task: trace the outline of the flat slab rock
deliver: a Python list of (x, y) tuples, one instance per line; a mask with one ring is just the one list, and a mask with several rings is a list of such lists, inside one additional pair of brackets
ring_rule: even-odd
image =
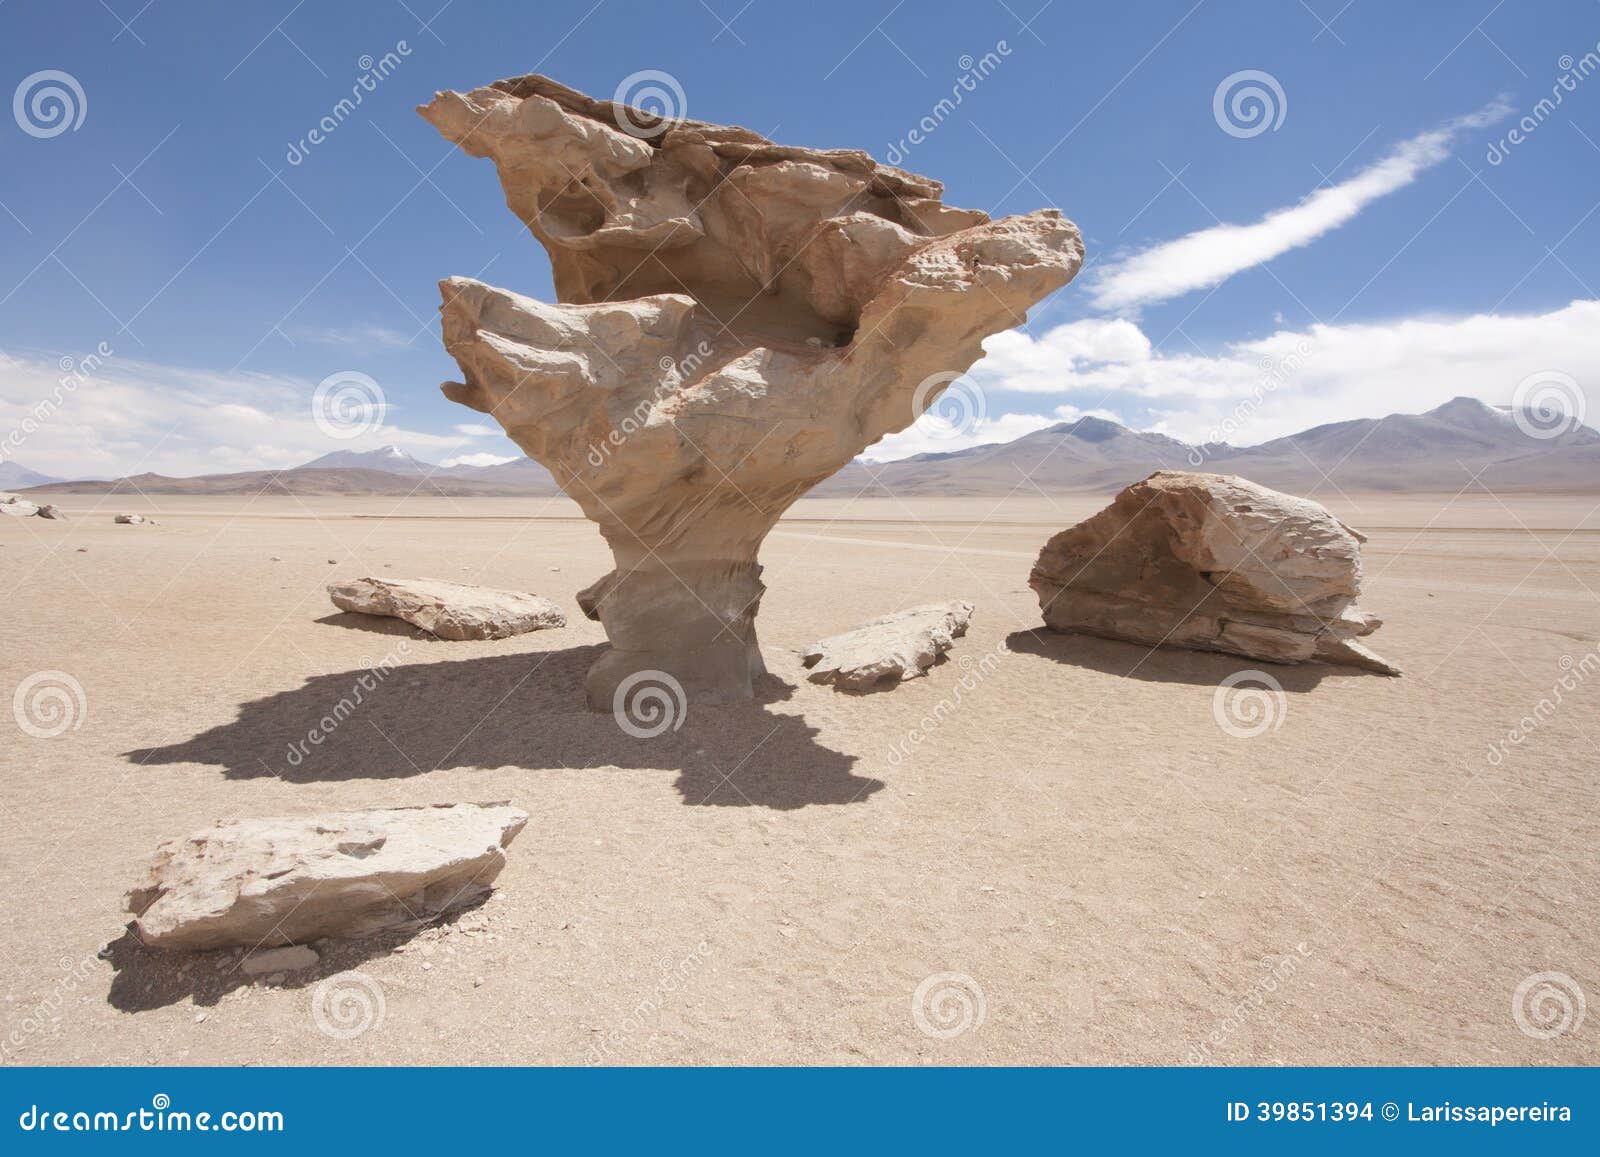
[(527, 823), (527, 813), (503, 804), (460, 803), (221, 822), (214, 827), (162, 844), (144, 880), (126, 896), (139, 938), (151, 948), (196, 950), (240, 946), (253, 950), (299, 944), (325, 937), (357, 938), (388, 930), (415, 927), (484, 896), (506, 862), (505, 849)]
[(0, 512), (16, 517), (30, 517), (38, 514), (40, 507), (28, 500), (13, 496), (6, 496), (0, 499)]
[(960, 600), (945, 603), (924, 605), (878, 618), (856, 629), (812, 644), (803, 654), (804, 665), (812, 669), (808, 679), (853, 690), (884, 689), (924, 675), (938, 657), (950, 649), (955, 639), (965, 633), (974, 608), (972, 603)]
[(1280, 493), (1234, 476), (1162, 470), (1120, 492), (1107, 509), (1049, 539), (1029, 576), (1049, 628), (1141, 643), (1218, 651), (1284, 664), (1318, 660), (1396, 675), (1400, 671), (1356, 640), (1379, 628), (1381, 621), (1355, 607), (1362, 577), (1359, 536), (1316, 502)]
[(344, 611), (399, 618), (440, 638), (455, 640), (505, 638), (537, 630), (564, 627), (566, 616), (552, 600), (537, 595), (424, 578), (392, 580), (368, 577), (329, 585), (328, 592), (334, 604)]

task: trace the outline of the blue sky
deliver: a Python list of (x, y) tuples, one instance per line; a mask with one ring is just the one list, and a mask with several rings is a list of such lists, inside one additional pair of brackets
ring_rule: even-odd
[[(218, 5), (172, 0), (0, 5), (0, 87), (22, 100), (0, 124), (0, 432), (4, 456), (52, 474), (189, 473), (290, 465), (325, 451), (397, 442), (425, 459), (514, 455), (514, 447), (436, 389), (458, 372), (438, 343), (436, 281), (456, 273), (551, 298), (545, 254), (505, 208), (491, 165), (453, 151), (412, 109), (434, 93), (537, 70), (600, 97), (643, 68), (669, 72), (682, 87), (688, 117), (747, 126), (782, 142), (860, 149), (945, 182), (947, 202), (1003, 214), (1056, 205), (1083, 228), (1090, 264), (973, 371), (982, 416), (955, 430), (925, 424), (892, 441), (883, 456), (992, 440), (1086, 411), (1197, 440), (1218, 431), (1247, 444), (1325, 420), (1427, 408), (1461, 392), (1507, 403), (1530, 375), (1562, 374), (1594, 420), (1600, 371), (1600, 76), (1584, 73), (1600, 56), (1600, 3), (1379, 3), (1375, 0), (1089, 5), (1022, 0), (895, 4), (894, 0), (471, 3), (434, 0)], [(356, 442), (329, 440), (310, 418), (316, 383), (347, 371), (369, 375), (387, 398), (383, 425)], [(291, 163), (289, 152), (387, 52), (396, 62), (337, 128)], [(73, 128), (29, 107), (26, 81), (49, 69), (72, 78)], [(1248, 71), (1271, 106), (1268, 127), (1229, 114), (1225, 79)], [(935, 108), (987, 53), (996, 62), (948, 114)], [(62, 358), (78, 362), (106, 348), (89, 378), (62, 390)]]

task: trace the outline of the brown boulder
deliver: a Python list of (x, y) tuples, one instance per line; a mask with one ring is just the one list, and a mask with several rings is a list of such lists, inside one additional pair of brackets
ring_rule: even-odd
[(1355, 606), (1361, 582), (1360, 543), (1365, 540), (1317, 503), (1277, 492), (1231, 475), (1161, 471), (1119, 493), (1108, 508), (1053, 537), (1042, 550), (1029, 578), (1049, 628), (1140, 643), (1217, 651), (1286, 664), (1317, 660), (1395, 674), (1400, 671), (1356, 641), (1382, 624)]

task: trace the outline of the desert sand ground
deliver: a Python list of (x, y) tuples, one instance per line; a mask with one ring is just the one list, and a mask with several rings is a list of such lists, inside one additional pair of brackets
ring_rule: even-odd
[[(7, 1063), (1597, 1063), (1600, 1017), (1547, 1040), (1518, 1029), (1513, 995), (1530, 975), (1555, 971), (1600, 997), (1600, 516), (1597, 496), (1317, 496), (1368, 532), (1366, 607), (1387, 621), (1370, 643), (1407, 673), (1398, 680), (1328, 668), (1269, 668), (1283, 687), (1274, 726), (1253, 738), (1228, 734), (1213, 715), (1217, 684), (1258, 663), (1039, 633), (1030, 560), (1048, 536), (1110, 497), (800, 503), (769, 540), (760, 627), (772, 675), (765, 702), (691, 709), (681, 729), (653, 740), (586, 711), (579, 682), (604, 633), (576, 612), (573, 593), (610, 567), (601, 538), (564, 500), (65, 499), (71, 522), (0, 519), (0, 690), (57, 670), (79, 681), (86, 707), (56, 738), (33, 738), (5, 719), (0, 1038)], [(319, 968), (274, 983), (244, 977), (229, 954), (153, 957), (124, 937), (126, 891), (160, 841), (229, 818), (413, 802), (509, 799), (532, 816), (494, 893), (481, 907), (411, 936), (329, 947)], [(530, 590), (554, 597), (570, 611), (567, 628), (499, 642), (444, 642), (336, 613), (323, 586), (334, 577), (424, 575)], [(854, 697), (806, 682), (796, 649), (901, 606), (962, 596), (978, 605), (971, 633), (926, 677), (887, 693)], [(383, 1016), (350, 1040), (321, 1032), (310, 1008), (316, 985), (342, 970), (365, 973), (382, 999)], [(369, 667), (395, 664), (375, 694), (310, 759), (291, 767), (285, 755)], [(1518, 743), (1506, 735), (1568, 673), (1576, 688)], [(919, 988), (964, 1030), (944, 1037), (919, 1029), (912, 1002)], [(112, 526), (113, 509), (149, 514), (156, 526)]]

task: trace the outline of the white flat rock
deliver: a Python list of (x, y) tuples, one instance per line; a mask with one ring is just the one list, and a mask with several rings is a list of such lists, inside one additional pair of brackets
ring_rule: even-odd
[(385, 579), (368, 577), (330, 584), (327, 590), (334, 604), (344, 611), (399, 618), (438, 637), (454, 640), (503, 638), (543, 629), (565, 627), (565, 615), (551, 599), (523, 592), (509, 591), (432, 579)]
[(965, 633), (974, 607), (963, 599), (945, 603), (924, 605), (881, 617), (851, 631), (813, 643), (803, 654), (804, 665), (812, 669), (808, 679), (854, 690), (865, 690), (898, 683), (925, 675), (929, 667)]
[(201, 949), (240, 946), (253, 950), (300, 944), (326, 936), (357, 937), (418, 925), (483, 896), (506, 862), (505, 849), (529, 819), (525, 812), (505, 805), (464, 803), (221, 822), (214, 827), (162, 844), (144, 880), (126, 898), (140, 940), (154, 948)]

